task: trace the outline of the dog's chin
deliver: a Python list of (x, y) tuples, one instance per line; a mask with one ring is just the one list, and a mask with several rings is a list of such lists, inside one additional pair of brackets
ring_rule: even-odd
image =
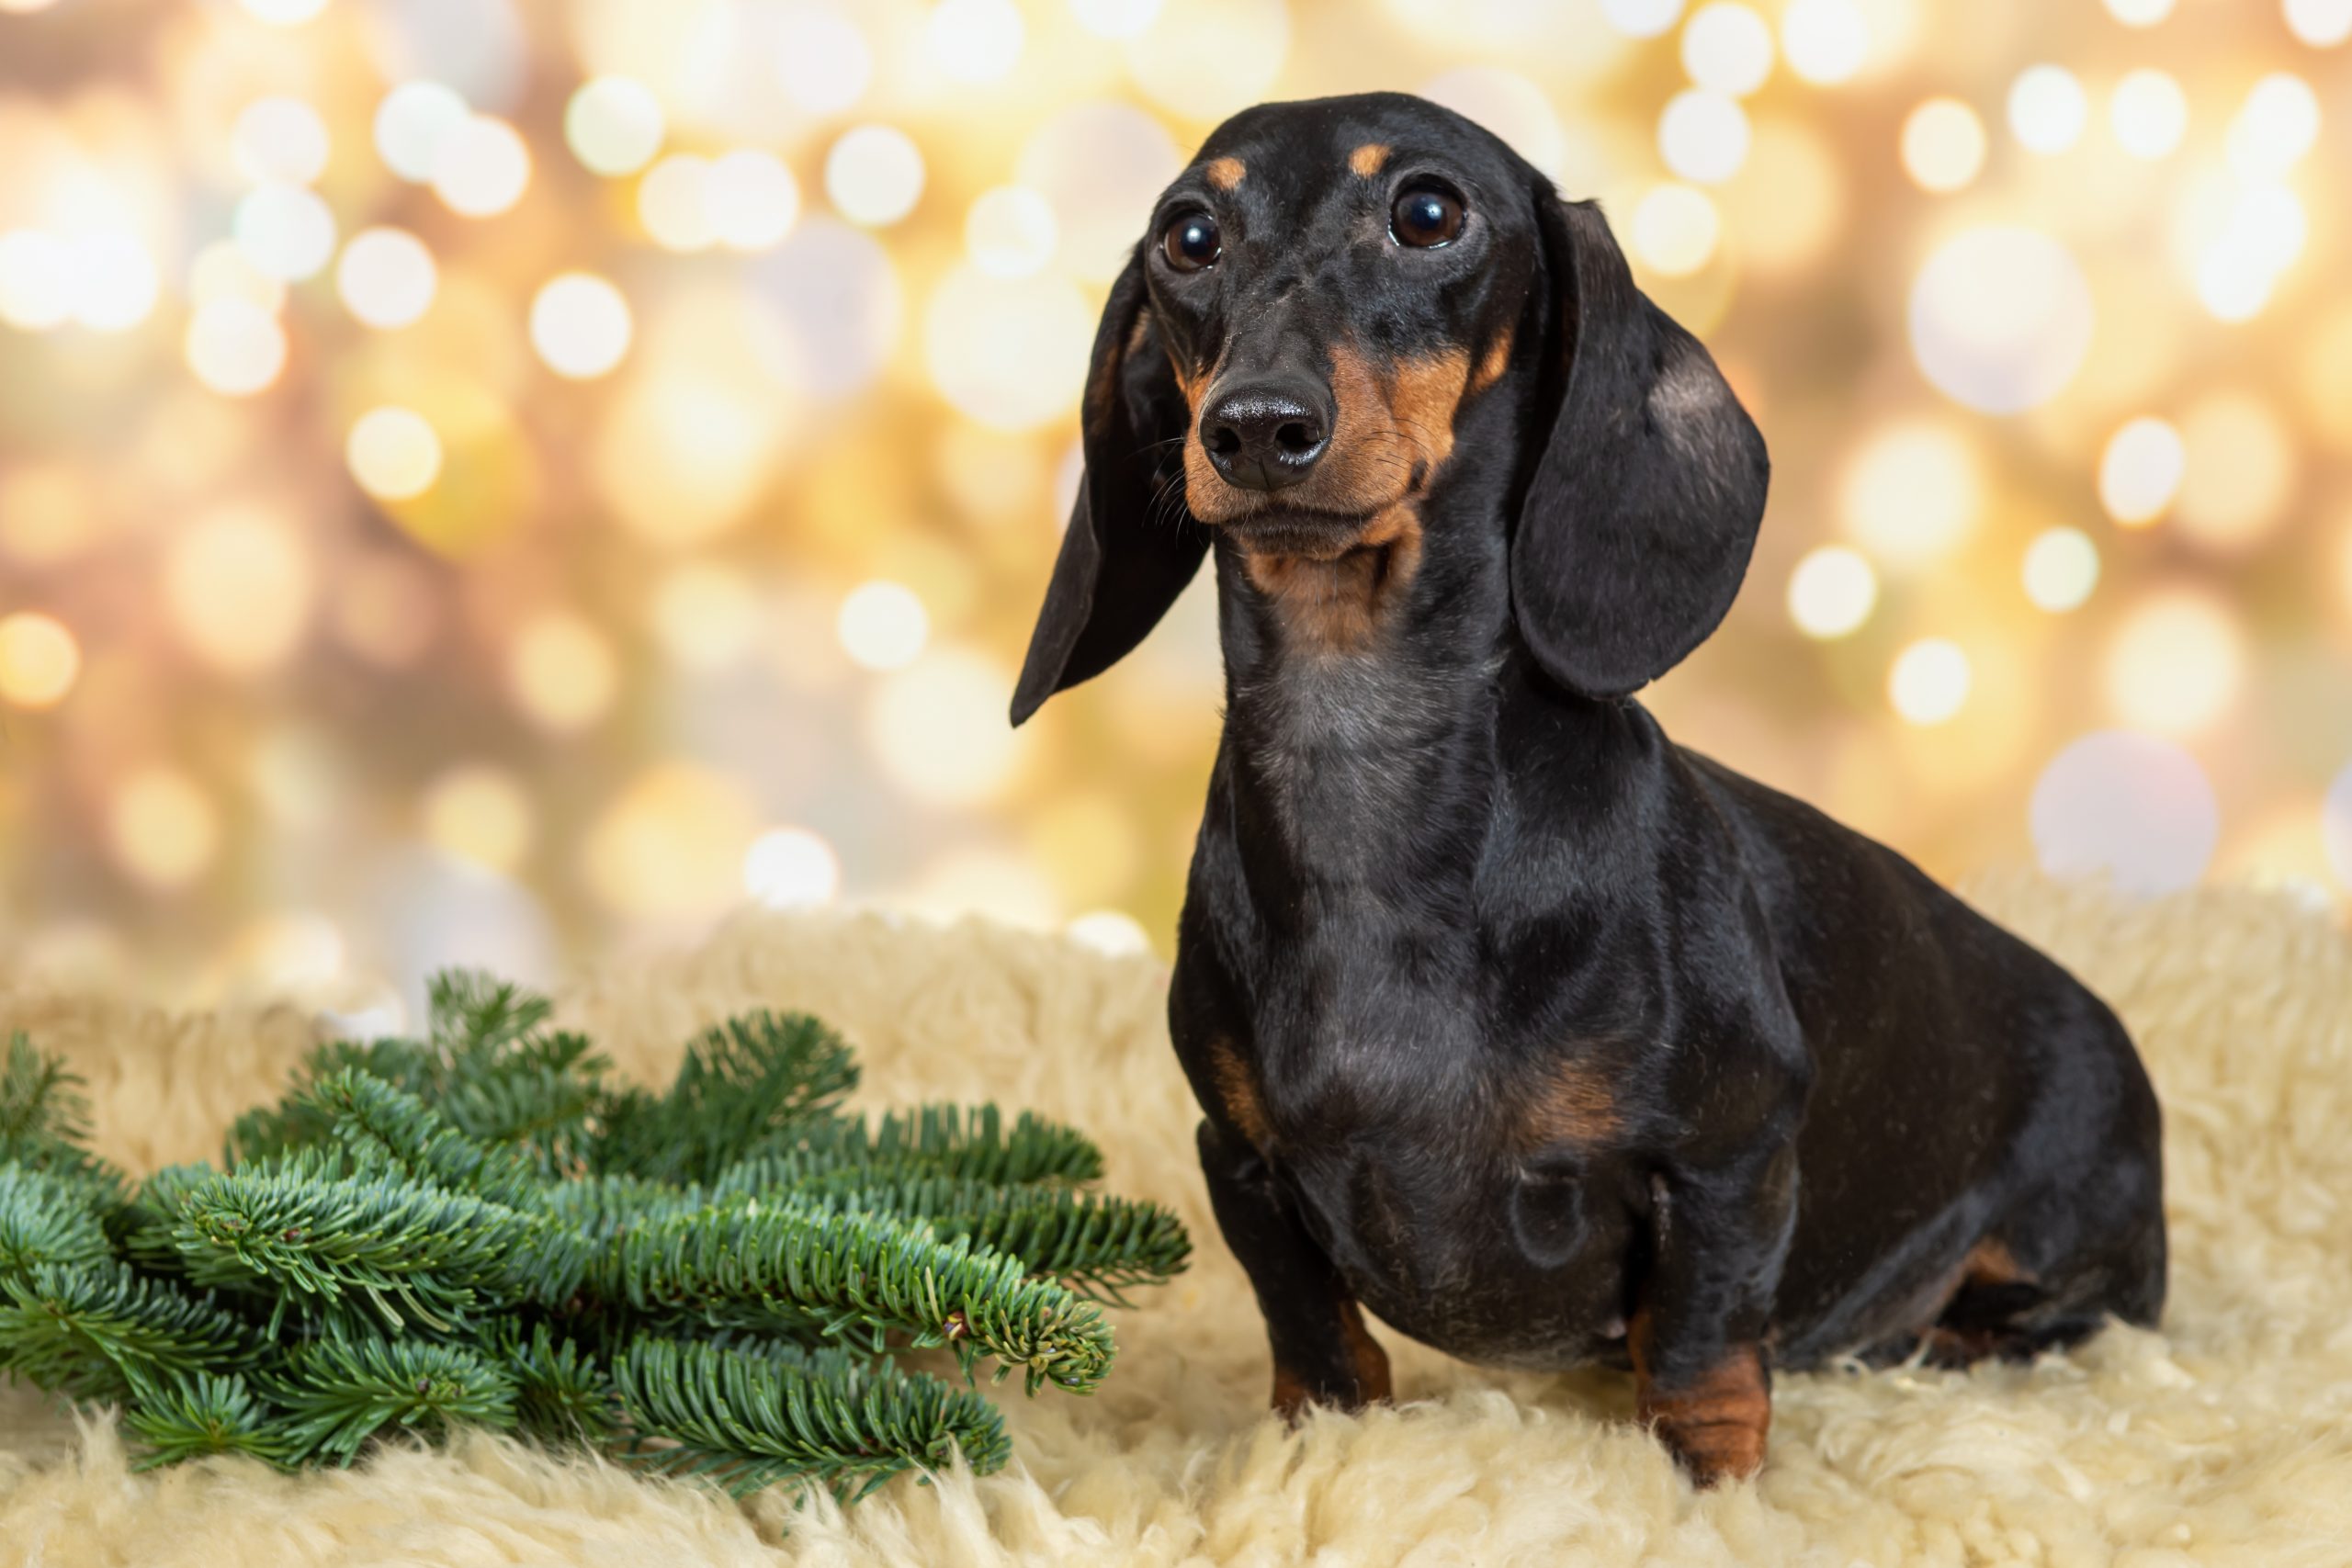
[(1324, 561), (1334, 560), (1363, 546), (1370, 518), (1313, 512), (1271, 510), (1217, 525), (1217, 530), (1246, 555), (1301, 558)]

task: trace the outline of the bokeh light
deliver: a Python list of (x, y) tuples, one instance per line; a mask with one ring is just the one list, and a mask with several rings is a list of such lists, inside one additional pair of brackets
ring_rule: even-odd
[(2098, 584), (2101, 565), (2097, 545), (2079, 529), (2064, 526), (2045, 530), (2029, 545), (2022, 562), (2022, 581), (2027, 597), (2037, 608), (2059, 615), (2082, 607)]
[(220, 827), (217, 807), (198, 783), (177, 769), (158, 765), (141, 769), (122, 780), (113, 791), (108, 812), (110, 840), (117, 860), (131, 876), (158, 891), (175, 890), (192, 883), (209, 866), (220, 848)]
[(967, 216), (966, 246), (976, 266), (993, 276), (1023, 276), (1040, 270), (1053, 259), (1059, 236), (1053, 207), (1041, 193), (1022, 186), (1000, 186), (976, 197)]
[(434, 81), (412, 81), (394, 87), (382, 98), (372, 122), (372, 135), (380, 158), (397, 176), (413, 184), (431, 182), (445, 148), (466, 125), (471, 114), (464, 99), (450, 87)]
[(198, 308), (190, 319), (185, 343), (186, 358), (196, 378), (211, 390), (232, 397), (251, 396), (272, 385), (284, 367), (288, 351), (285, 333), (274, 312), (247, 299), (232, 297), (211, 299)]
[(764, 604), (744, 574), (718, 563), (690, 561), (665, 573), (654, 593), (650, 620), (665, 652), (684, 669), (713, 674), (736, 665), (752, 651), (763, 629)]
[(1013, 689), (1010, 674), (992, 660), (967, 649), (941, 647), (906, 669), (884, 675), (865, 716), (865, 732), (885, 776), (910, 802), (931, 807), (969, 807), (993, 799), (1008, 786), (1023, 756), (1004, 718)]
[(1770, 74), (1774, 57), (1773, 33), (1760, 13), (1737, 0), (1710, 0), (1694, 12), (1683, 30), (1680, 54), (1685, 70), (1699, 86), (1734, 96), (1744, 96), (1761, 86)]
[(842, 647), (855, 664), (871, 671), (889, 671), (909, 667), (922, 653), (929, 636), (929, 617), (919, 597), (900, 583), (875, 581), (859, 586), (844, 597), (835, 625)]
[(1704, 193), (1684, 185), (1662, 184), (1646, 192), (1636, 206), (1633, 216), (1631, 242), (1634, 254), (1650, 269), (1668, 277), (1686, 276), (1702, 269), (1713, 257), (1721, 235), (1720, 211)]
[(1945, 638), (1927, 638), (1907, 646), (1896, 658), (1889, 672), (1888, 694), (1894, 710), (1909, 724), (1925, 727), (1941, 724), (1957, 715), (1968, 698), (1973, 683), (1973, 666), (1964, 650), (1956, 643)]
[(2078, 264), (2063, 243), (2041, 230), (1997, 224), (1964, 231), (1938, 248), (1919, 273), (1912, 289), (1909, 325), (1914, 354), (1928, 379), (1956, 401), (1986, 413), (2011, 413), (2037, 406), (2058, 395), (2079, 370), (2091, 344), (2095, 318), (2094, 295)]
[(1286, 0), (1184, 0), (1163, 6), (1149, 27), (1125, 39), (1123, 53), (1129, 73), (1148, 100), (1172, 115), (1196, 121), (1213, 121), (1268, 96), (1289, 56), (1292, 28)]
[(1150, 27), (1166, 0), (1070, 0), (1070, 10), (1081, 27), (1096, 36), (1108, 39), (1124, 39), (1137, 35)]
[(2185, 587), (2165, 590), (2143, 599), (2119, 626), (2108, 648), (2104, 666), (2106, 692), (2115, 715), (2134, 728), (2167, 737), (2187, 738), (2209, 729), (2230, 708), (2242, 684), (2245, 658), (2243, 637), (2228, 610), (2204, 590)]
[(292, 653), (307, 629), (316, 588), (311, 556), (286, 517), (256, 507), (232, 505), (204, 515), (173, 534), (164, 555), (164, 592), (175, 628), (193, 654), (215, 670), (232, 675), (255, 675), (282, 662)]
[(2329, 787), (2323, 809), (2324, 841), (2332, 871), (2342, 888), (2352, 893), (2352, 761), (2348, 761)]
[(125, 333), (144, 321), (156, 307), (162, 282), (149, 250), (132, 235), (119, 231), (102, 230), (85, 233), (68, 243), (65, 259), (72, 319), (96, 333)]
[(558, 733), (578, 732), (604, 717), (617, 693), (619, 667), (609, 640), (596, 626), (574, 612), (546, 609), (523, 621), (511, 644), (507, 670), (509, 687), (524, 713), (544, 729)]
[(654, 164), (639, 184), (638, 213), (647, 231), (662, 248), (679, 252), (704, 250), (718, 242), (710, 193), (711, 161), (694, 154), (673, 154)]
[(491, 764), (465, 762), (437, 774), (425, 788), (421, 804), (422, 827), (427, 840), (444, 852), (502, 875), (516, 872), (533, 844), (535, 830), (530, 799), (522, 784), (508, 771)]
[(1682, 14), (1684, 0), (1600, 0), (1601, 13), (1620, 31), (1631, 37), (1646, 39), (1662, 35), (1672, 28)]
[(716, 242), (734, 251), (757, 252), (777, 245), (791, 231), (800, 214), (801, 199), (797, 180), (778, 158), (761, 150), (739, 149), (714, 161), (704, 175), (701, 194), (708, 232)]
[(925, 175), (922, 154), (910, 137), (893, 126), (869, 125), (851, 129), (835, 141), (825, 161), (825, 182), (828, 197), (844, 217), (871, 228), (897, 223), (911, 212), (922, 191)]
[(1940, 193), (1961, 189), (1975, 180), (1984, 164), (1988, 145), (1983, 123), (1973, 108), (1958, 99), (1939, 96), (1921, 102), (1905, 119), (1901, 137), (1901, 155), (1905, 168), (1922, 189)]
[(2284, 0), (2287, 24), (2299, 40), (2317, 48), (2330, 48), (2352, 39), (2352, 0)]
[(513, 125), (492, 116), (470, 115), (438, 138), (432, 157), (430, 183), (434, 190), (453, 211), (469, 218), (487, 219), (508, 210), (521, 198), (530, 180), (532, 164), (528, 148)]
[(625, 76), (599, 76), (582, 85), (568, 101), (564, 120), (565, 141), (582, 164), (594, 174), (610, 177), (625, 176), (645, 167), (660, 151), (667, 124), (659, 100), (644, 84)]
[(1858, 0), (1791, 0), (1781, 20), (1781, 49), (1792, 72), (1805, 81), (1825, 86), (1847, 82), (1860, 72), (1868, 61), (1871, 41), (1868, 18)]
[(1716, 184), (1732, 178), (1746, 160), (1752, 137), (1747, 117), (1736, 99), (1701, 88), (1680, 93), (1669, 101), (1659, 121), (1658, 142), (1662, 160), (1677, 176), (1702, 184)]
[(1826, 640), (1848, 636), (1866, 623), (1878, 599), (1877, 576), (1868, 559), (1856, 550), (1841, 546), (1823, 546), (1807, 553), (1791, 576), (1787, 594), (1788, 612), (1799, 629), (1810, 637)]
[(2177, 430), (2161, 418), (2144, 416), (2128, 422), (2117, 430), (2105, 446), (2099, 464), (2098, 479), (2100, 500), (2110, 519), (2124, 526), (2143, 526), (2161, 516), (2177, 494), (2187, 470), (2187, 448)]
[(1936, 564), (1959, 547), (1976, 519), (1981, 503), (1974, 458), (1966, 442), (1947, 423), (1916, 419), (1886, 425), (1866, 441), (1847, 463), (1838, 494), (1840, 517), (1849, 536), (1889, 569), (1911, 573)]
[(2176, 522), (2180, 533), (2209, 549), (2234, 554), (2259, 545), (2283, 520), (2297, 480), (2297, 457), (2291, 435), (2266, 400), (2240, 389), (2223, 389), (2206, 393), (2183, 412), (2180, 434), (2183, 454), (2183, 476), (2177, 499)]
[(2192, 754), (2175, 744), (2149, 735), (2107, 730), (2086, 735), (2061, 750), (2042, 771), (2032, 794), (2029, 816), (2036, 853), (2042, 870), (2057, 877), (2104, 879), (2122, 891), (2154, 896), (2188, 886), (2201, 876), (2220, 840), (2221, 812), (2212, 786)]
[(628, 352), (633, 331), (632, 314), (621, 292), (608, 281), (586, 273), (567, 273), (547, 282), (533, 298), (529, 329), (532, 344), (550, 369), (568, 378), (587, 379), (609, 373)]
[(74, 289), (69, 248), (54, 235), (39, 230), (20, 229), (0, 234), (0, 321), (24, 331), (38, 332), (59, 326), (71, 317), (74, 308)]
[(81, 671), (81, 649), (70, 630), (55, 617), (38, 612), (21, 611), (0, 617), (0, 700), (18, 708), (37, 710), (56, 706), (72, 689)]
[(2109, 13), (2128, 27), (2150, 28), (2164, 20), (2173, 10), (2175, 0), (2106, 0), (2106, 6)]
[(2109, 101), (2109, 124), (2118, 142), (2131, 155), (2145, 160), (2162, 159), (2178, 147), (2188, 129), (2188, 100), (2177, 81), (2169, 73), (2152, 68), (2140, 68), (2126, 74), (2117, 85)]
[(1026, 31), (1020, 9), (1010, 0), (937, 0), (926, 25), (926, 42), (932, 62), (945, 75), (961, 82), (978, 84), (997, 82), (1010, 73), (1021, 57)]
[(804, 828), (776, 828), (759, 834), (745, 853), (742, 876), (744, 891), (754, 900), (770, 908), (796, 908), (829, 904), (840, 892), (842, 870), (834, 850), (820, 834)]
[(359, 489), (379, 501), (395, 502), (413, 499), (431, 489), (442, 469), (443, 453), (440, 442), (429, 422), (410, 409), (388, 406), (368, 411), (353, 424), (346, 444), (346, 462)]
[(218, 299), (238, 299), (275, 316), (284, 309), (288, 288), (282, 281), (262, 273), (232, 240), (223, 239), (208, 243), (190, 263), (187, 289), (188, 303), (198, 309)]
[(438, 269), (430, 252), (414, 235), (398, 228), (378, 227), (361, 231), (347, 241), (336, 269), (337, 293), (353, 316), (368, 326), (388, 331), (407, 325), (420, 319), (430, 306), (438, 286)]
[(1069, 282), (1048, 276), (1002, 279), (968, 265), (951, 272), (933, 293), (926, 315), (924, 338), (927, 362), (935, 383), (955, 406), (981, 423), (1005, 429), (1028, 429), (1056, 419), (1075, 406), (1091, 346), (1096, 317), (1087, 299)]
[(2007, 97), (2007, 123), (2018, 141), (2031, 152), (2046, 155), (2065, 152), (2080, 140), (2088, 120), (2089, 100), (2077, 76), (2061, 65), (2046, 63), (2031, 66), (2016, 76)]
[(265, 275), (288, 283), (305, 280), (322, 271), (334, 254), (337, 229), (331, 210), (318, 195), (301, 186), (267, 183), (253, 189), (238, 203), (233, 222), (236, 242), (249, 261)]
[(777, 31), (776, 67), (786, 96), (804, 114), (819, 118), (842, 114), (855, 107), (870, 87), (875, 69), (873, 51), (856, 23), (828, 0), (793, 0), (774, 16)]
[(327, 167), (332, 144), (326, 124), (310, 105), (293, 97), (273, 96), (255, 100), (239, 113), (232, 132), (232, 148), (240, 175), (251, 182), (307, 185), (316, 181)]

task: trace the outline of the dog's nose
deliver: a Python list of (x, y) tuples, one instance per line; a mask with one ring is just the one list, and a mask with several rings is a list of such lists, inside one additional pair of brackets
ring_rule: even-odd
[(1216, 397), (1203, 413), (1200, 434), (1204, 450), (1222, 478), (1238, 488), (1274, 491), (1306, 479), (1328, 447), (1330, 422), (1309, 389), (1273, 382), (1256, 382), (1237, 387)]

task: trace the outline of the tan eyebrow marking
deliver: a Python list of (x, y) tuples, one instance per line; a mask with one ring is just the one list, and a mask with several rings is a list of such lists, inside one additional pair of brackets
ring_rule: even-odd
[(1244, 164), (1236, 157), (1227, 156), (1216, 159), (1204, 166), (1204, 177), (1213, 187), (1222, 191), (1229, 191), (1240, 183), (1247, 172)]
[(1391, 149), (1385, 143), (1367, 142), (1358, 146), (1350, 153), (1348, 161), (1350, 168), (1359, 176), (1370, 178), (1379, 174), (1385, 165), (1391, 154)]

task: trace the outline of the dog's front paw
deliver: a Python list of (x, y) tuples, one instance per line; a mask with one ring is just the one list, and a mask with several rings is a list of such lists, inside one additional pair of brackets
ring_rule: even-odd
[(1736, 1419), (1698, 1419), (1660, 1417), (1653, 1428), (1693, 1483), (1702, 1488), (1751, 1478), (1763, 1464), (1767, 1443), (1765, 1426)]
[(1364, 1325), (1360, 1310), (1350, 1301), (1340, 1313), (1336, 1343), (1311, 1361), (1287, 1359), (1278, 1354), (1275, 1360), (1272, 1404), (1287, 1420), (1295, 1423), (1308, 1404), (1321, 1404), (1351, 1413), (1392, 1398), (1392, 1383), (1388, 1356)]
[(1637, 1392), (1637, 1408), (1641, 1420), (1651, 1427), (1696, 1484), (1702, 1487), (1753, 1477), (1764, 1462), (1770, 1416), (1770, 1382), (1759, 1353), (1751, 1347), (1732, 1354), (1702, 1376), (1679, 1388), (1661, 1388), (1644, 1378)]

